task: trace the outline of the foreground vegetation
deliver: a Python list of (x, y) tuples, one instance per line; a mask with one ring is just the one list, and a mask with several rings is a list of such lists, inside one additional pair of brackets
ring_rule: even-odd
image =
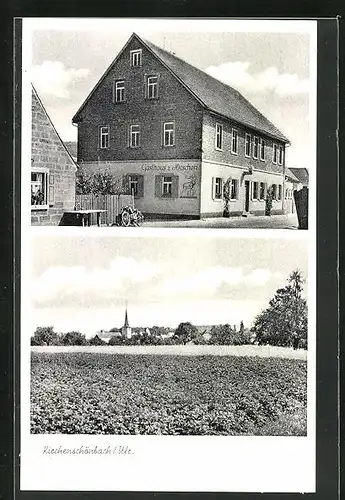
[(163, 356), (127, 355), (92, 353), (32, 353), (31, 370), (31, 433), (102, 434), (156, 434), (189, 435), (306, 435), (307, 362), (295, 359), (220, 356)]

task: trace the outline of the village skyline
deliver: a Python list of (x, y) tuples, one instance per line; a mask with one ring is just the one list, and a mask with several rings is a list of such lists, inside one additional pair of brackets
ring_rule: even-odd
[[(32, 261), (30, 287), (31, 305), (30, 336), (37, 326), (55, 325), (56, 331), (64, 332), (77, 330), (89, 336), (102, 329), (107, 330), (123, 326), (126, 303), (128, 304), (128, 318), (131, 326), (163, 326), (176, 328), (180, 322), (190, 322), (195, 325), (238, 324), (243, 321), (245, 327), (249, 327), (255, 316), (265, 308), (277, 289), (285, 285), (289, 274), (298, 267), (307, 279), (308, 269), (308, 245), (305, 238), (260, 238), (261, 253), (257, 252), (256, 239), (245, 238), (241, 239), (217, 238), (206, 236), (200, 239), (176, 236), (159, 238), (159, 245), (150, 237), (103, 237), (91, 233), (95, 236), (33, 236), (31, 242)], [(307, 281), (304, 288), (307, 297)]]

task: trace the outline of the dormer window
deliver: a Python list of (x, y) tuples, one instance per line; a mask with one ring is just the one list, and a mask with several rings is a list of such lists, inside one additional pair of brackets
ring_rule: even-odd
[(134, 50), (130, 51), (130, 61), (131, 67), (140, 67), (142, 63), (142, 50), (140, 49), (136, 50)]

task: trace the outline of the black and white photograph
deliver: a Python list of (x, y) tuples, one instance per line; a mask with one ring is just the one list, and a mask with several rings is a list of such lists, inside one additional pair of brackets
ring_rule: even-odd
[(85, 25), (75, 20), (70, 28), (48, 29), (38, 25), (32, 29), (32, 122), (31, 221), (33, 225), (84, 225), (168, 227), (308, 229), (309, 172), (314, 170), (315, 143), (313, 125), (310, 121), (315, 83), (312, 73), (310, 33), (301, 31), (289, 32), (274, 32), (203, 32), (189, 31), (187, 21), (185, 30), (174, 28), (174, 21), (162, 21), (160, 28), (156, 23), (125, 22), (121, 25), (108, 22)]
[(316, 23), (312, 21), (196, 19), (28, 19), (23, 20), (22, 58), (21, 219), (21, 463), (21, 489), (55, 491), (315, 492), (316, 308)]
[(220, 435), (254, 435), (307, 436), (307, 361), (308, 317), (307, 290), (308, 245), (306, 241), (266, 240), (260, 242), (260, 253), (257, 252), (257, 240), (204, 237), (200, 242), (186, 237), (160, 238), (158, 244), (149, 238), (35, 237), (32, 243), (33, 264), (30, 294), (32, 298), (31, 433), (97, 434)]

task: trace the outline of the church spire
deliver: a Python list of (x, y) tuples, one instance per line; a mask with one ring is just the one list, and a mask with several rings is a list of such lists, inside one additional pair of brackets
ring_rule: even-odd
[(129, 328), (128, 315), (127, 309), (127, 305), (126, 303), (125, 318), (124, 327), (127, 328)]

